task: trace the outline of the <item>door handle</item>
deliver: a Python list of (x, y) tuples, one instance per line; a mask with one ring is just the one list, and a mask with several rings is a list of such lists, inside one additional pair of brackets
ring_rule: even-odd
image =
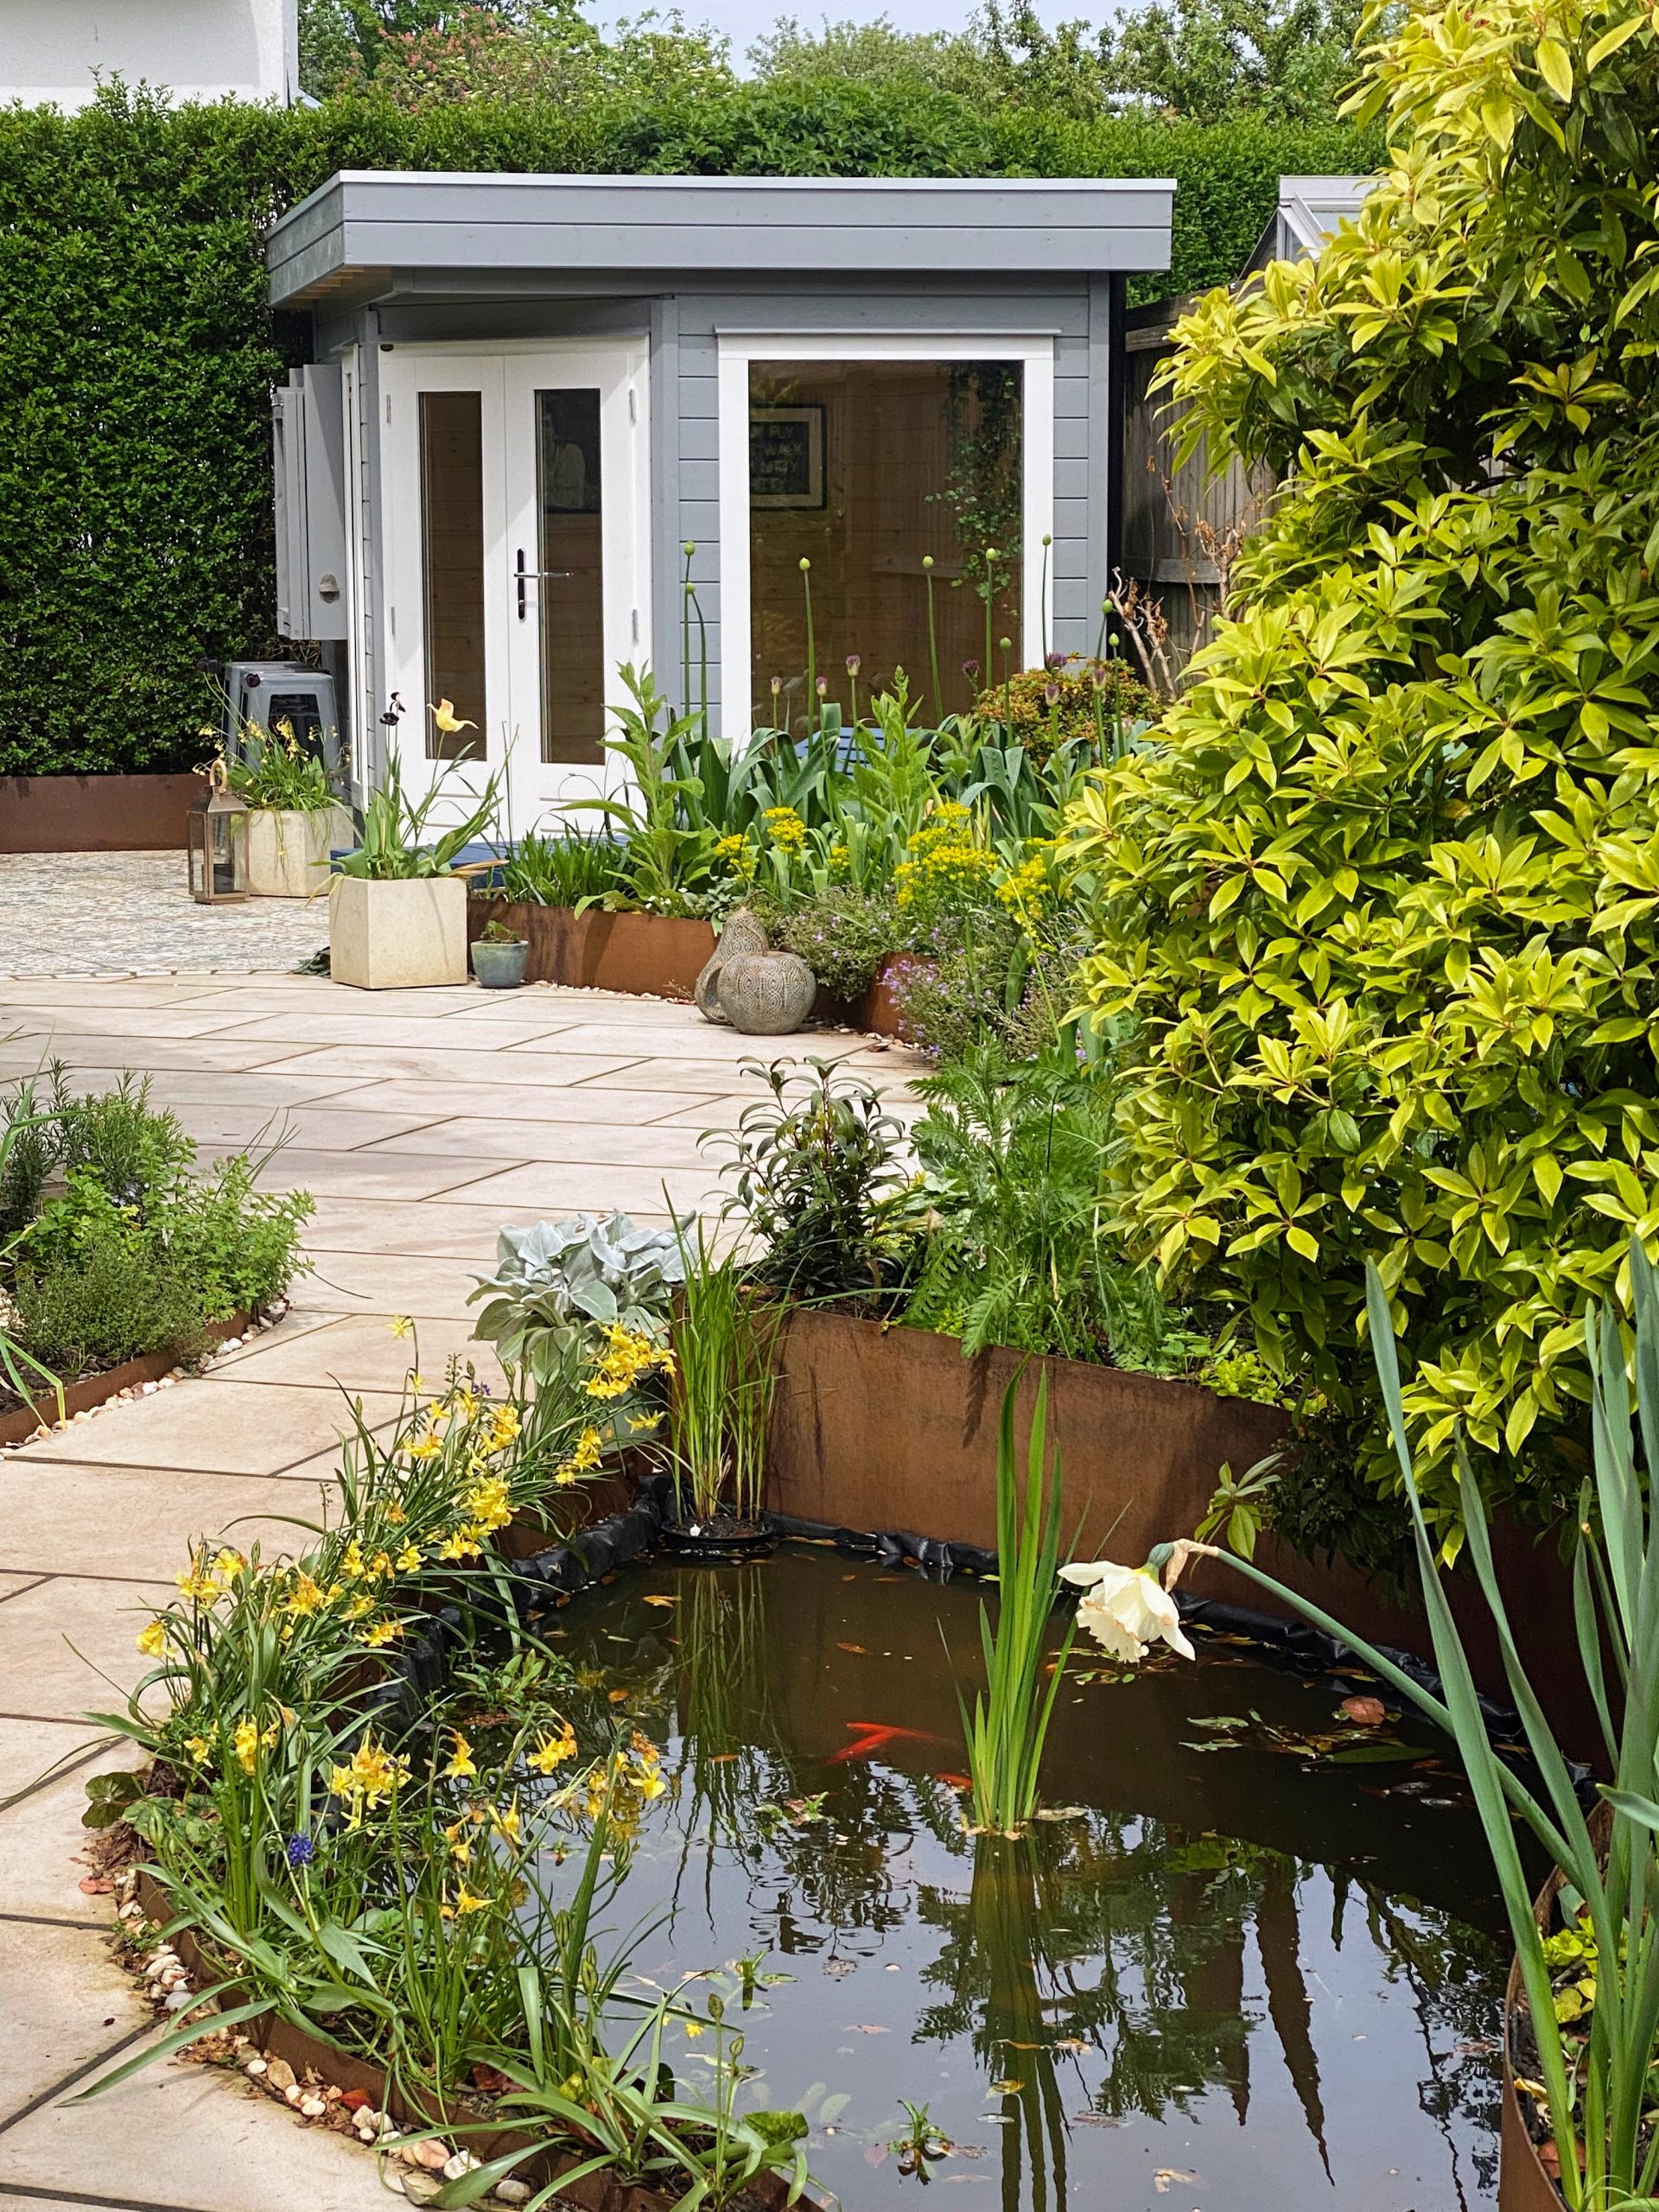
[(526, 588), (528, 582), (546, 579), (567, 579), (572, 575), (572, 571), (526, 568), (524, 550), (521, 548), (517, 550), (515, 577), (516, 584), (518, 620), (524, 621), (527, 614)]

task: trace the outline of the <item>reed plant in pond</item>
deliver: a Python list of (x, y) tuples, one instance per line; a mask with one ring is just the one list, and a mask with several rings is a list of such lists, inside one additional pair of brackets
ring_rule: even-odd
[(779, 1309), (756, 1298), (734, 1254), (716, 1259), (701, 1220), (691, 1235), (679, 1230), (684, 1278), (672, 1335), (675, 1363), (670, 1424), (670, 1456), (680, 1490), (700, 1528), (730, 1522), (756, 1525), (763, 1511), (767, 1430), (775, 1383), (776, 1336), (782, 1317)]
[(981, 1831), (1020, 1832), (1034, 1815), (1044, 1744), (1076, 1632), (1075, 1618), (1068, 1622), (1053, 1659), (1048, 1656), (1058, 1582), (1062, 1478), (1058, 1449), (1050, 1469), (1046, 1436), (1047, 1377), (1039, 1379), (1022, 1480), (1016, 1452), (1014, 1421), (1018, 1378), (1007, 1387), (1001, 1408), (997, 1463), (997, 1604), (995, 1627), (988, 1607), (982, 1601), (979, 1627), (987, 1685), (976, 1694), (971, 1715), (961, 1687), (957, 1687), (972, 1788), (973, 1826)]

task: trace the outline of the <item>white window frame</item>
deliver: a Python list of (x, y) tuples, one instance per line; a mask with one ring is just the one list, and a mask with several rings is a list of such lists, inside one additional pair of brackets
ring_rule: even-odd
[(731, 743), (746, 743), (751, 733), (751, 519), (749, 505), (749, 395), (751, 364), (757, 359), (902, 361), (1007, 360), (1022, 365), (1022, 668), (1036, 664), (1052, 628), (1052, 564), (1043, 541), (1054, 529), (1054, 335), (984, 333), (833, 333), (721, 334), (718, 340), (719, 601), (721, 731)]

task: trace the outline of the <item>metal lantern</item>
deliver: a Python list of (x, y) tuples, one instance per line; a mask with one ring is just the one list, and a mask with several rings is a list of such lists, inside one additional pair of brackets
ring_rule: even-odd
[(218, 760), (209, 772), (207, 791), (189, 807), (187, 818), (189, 892), (200, 903), (226, 903), (247, 899), (247, 806), (230, 791), (224, 763)]

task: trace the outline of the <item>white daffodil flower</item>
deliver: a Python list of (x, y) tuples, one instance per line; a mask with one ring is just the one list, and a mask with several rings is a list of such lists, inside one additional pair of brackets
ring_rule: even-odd
[(1181, 1630), (1176, 1602), (1149, 1567), (1130, 1568), (1105, 1560), (1060, 1567), (1060, 1579), (1083, 1590), (1077, 1620), (1112, 1656), (1130, 1665), (1141, 1662), (1152, 1643), (1160, 1639), (1182, 1656), (1192, 1660), (1197, 1655)]

